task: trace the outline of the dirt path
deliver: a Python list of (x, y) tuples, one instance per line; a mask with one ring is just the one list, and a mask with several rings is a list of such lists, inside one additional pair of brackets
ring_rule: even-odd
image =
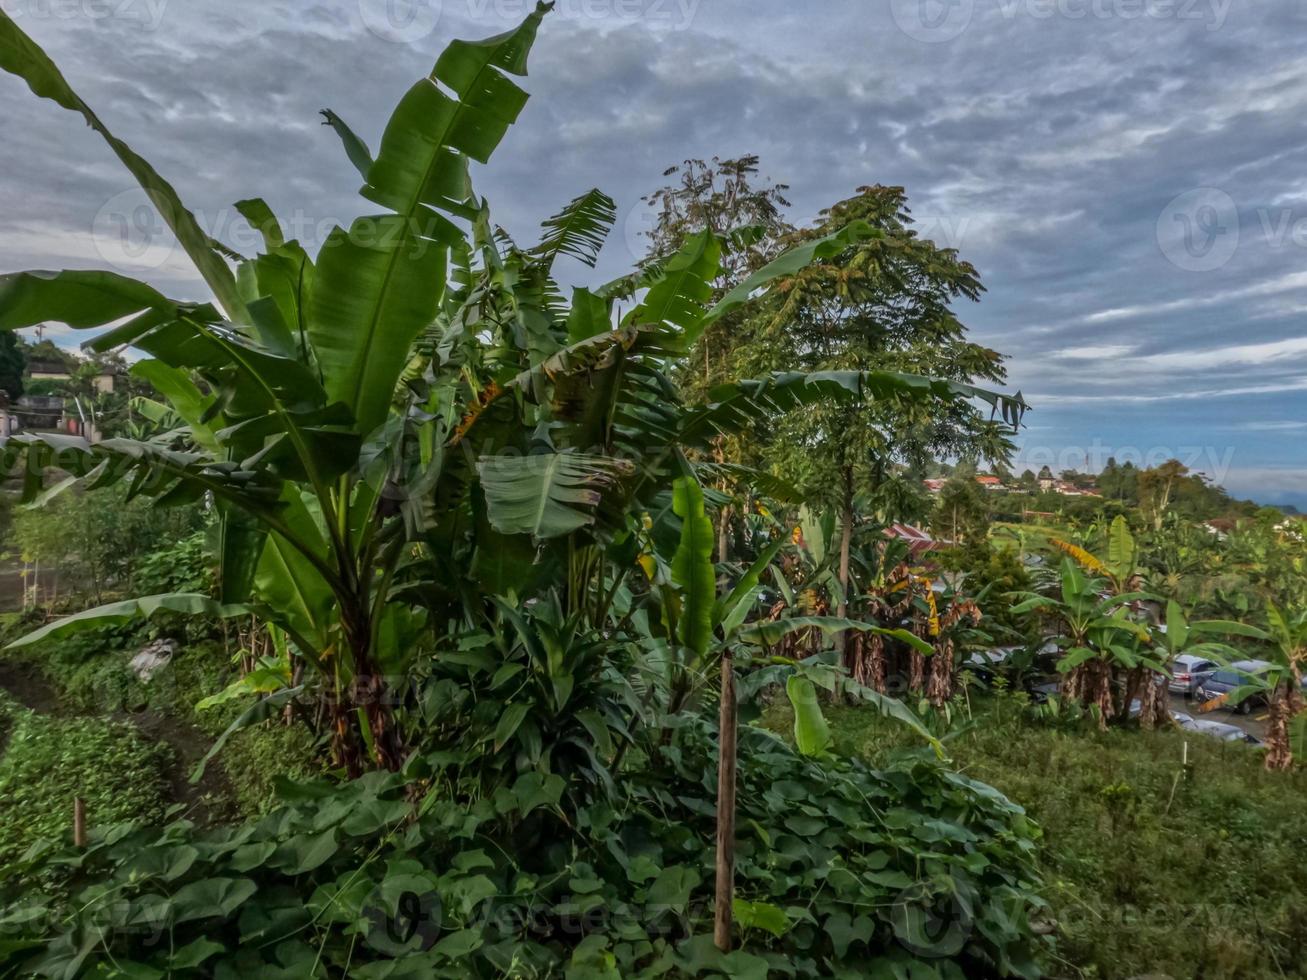
[[(162, 771), (169, 801), (184, 805), (183, 816), (202, 826), (233, 817), (233, 795), (219, 763), (210, 763), (199, 783), (191, 784), (190, 773), (212, 744), (212, 739), (198, 728), (174, 717), (151, 710), (139, 712), (117, 712), (99, 717), (105, 720), (132, 724), (146, 741), (165, 743), (172, 751), (172, 762)], [(76, 714), (60, 698), (57, 691), (34, 664), (22, 660), (0, 659), (0, 687), (23, 706), (36, 713), (55, 716)], [(8, 733), (3, 731), (0, 735), (0, 752)]]
[(61, 714), (65, 712), (57, 693), (35, 665), (25, 661), (6, 659), (0, 659), (0, 687), (26, 708), (40, 714)]
[(109, 717), (134, 725), (144, 739), (166, 743), (172, 750), (173, 761), (164, 772), (171, 802), (183, 804), (186, 808), (182, 815), (202, 826), (224, 821), (235, 816), (232, 791), (218, 761), (209, 762), (199, 783), (191, 784), (190, 774), (212, 745), (212, 738), (198, 728), (172, 716), (150, 710), (140, 712), (119, 712)]

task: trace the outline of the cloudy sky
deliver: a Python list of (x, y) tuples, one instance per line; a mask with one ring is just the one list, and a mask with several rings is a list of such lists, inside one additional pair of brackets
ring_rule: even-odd
[[(924, 234), (957, 248), (978, 267), (989, 292), (961, 314), (977, 339), (1009, 354), (1010, 381), (1036, 408), (1023, 439), (1023, 463), (1098, 468), (1109, 455), (1151, 464), (1174, 456), (1256, 500), (1307, 505), (1307, 56), (1307, 5), (1274, 0), (835, 0), (560, 0), (533, 53), (528, 110), (476, 182), (502, 224), (524, 236), (560, 203), (595, 185), (617, 198), (621, 217), (598, 272), (617, 275), (632, 263), (650, 218), (638, 199), (661, 183), (662, 169), (685, 158), (758, 153), (768, 176), (789, 184), (796, 223), (867, 183), (903, 184)], [(0, 0), (0, 6), (47, 49), (106, 122), (171, 179), (211, 234), (248, 247), (249, 232), (229, 205), (259, 195), (309, 244), (367, 207), (355, 194), (359, 180), (316, 113), (330, 106), (375, 147), (391, 107), (450, 37), (486, 36), (521, 20), (526, 0), (326, 0), (317, 4), (243, 0)], [(110, 266), (153, 281), (178, 298), (203, 297), (202, 284), (154, 224), (111, 153), (76, 117), (34, 97), (15, 77), (0, 78), (0, 269)]]

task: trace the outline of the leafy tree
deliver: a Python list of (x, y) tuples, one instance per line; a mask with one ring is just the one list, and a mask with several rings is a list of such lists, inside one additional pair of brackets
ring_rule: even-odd
[[(665, 171), (664, 176), (678, 179), (643, 198), (647, 206), (658, 210), (657, 223), (647, 234), (650, 250), (642, 264), (653, 269), (669, 260), (692, 237), (707, 230), (721, 240), (720, 266), (708, 298), (715, 302), (782, 251), (782, 239), (793, 230), (784, 217), (786, 184), (756, 184), (760, 159), (754, 154), (732, 159), (688, 160)], [(741, 309), (726, 315), (703, 331), (673, 376), (680, 389), (692, 400), (709, 400), (715, 386), (739, 379), (734, 372), (739, 344), (749, 342), (741, 327), (747, 312)], [(733, 510), (747, 510), (747, 499), (738, 499), (720, 508), (717, 517), (717, 555), (721, 561), (728, 558), (730, 525)], [(742, 463), (739, 442), (720, 435), (713, 440), (710, 458), (720, 465), (729, 459)], [(716, 489), (729, 495), (739, 484), (740, 470), (723, 467), (717, 472)]]
[(26, 368), (26, 358), (16, 335), (9, 333), (0, 333), (0, 390), (7, 396), (10, 403), (16, 403), (24, 391), (23, 379)]
[(1146, 520), (1152, 524), (1154, 530), (1160, 530), (1179, 482), (1190, 473), (1188, 468), (1177, 460), (1172, 459), (1157, 467), (1140, 472), (1137, 482), (1140, 508)]
[(1271, 602), (1266, 609), (1267, 629), (1261, 629), (1236, 623), (1220, 623), (1224, 631), (1265, 641), (1270, 666), (1263, 671), (1245, 676), (1243, 684), (1228, 695), (1228, 703), (1237, 704), (1256, 693), (1264, 696), (1269, 706), (1269, 723), (1267, 728), (1265, 765), (1268, 770), (1283, 770), (1291, 768), (1294, 760), (1293, 749), (1297, 747), (1301, 756), (1307, 743), (1307, 715), (1303, 715), (1304, 667), (1307, 662), (1307, 609), (1284, 610)]
[[(1037, 611), (1057, 629), (1055, 640), (1062, 652), (1057, 669), (1063, 674), (1062, 697), (1094, 711), (1100, 727), (1105, 729), (1111, 720), (1127, 718), (1130, 701), (1143, 675), (1162, 672), (1164, 665), (1149, 647), (1152, 639), (1146, 627), (1130, 618), (1128, 607), (1133, 595), (1103, 595), (1108, 584), (1105, 579), (1087, 575), (1076, 561), (1069, 557), (1063, 559), (1048, 594), (1026, 594), (1012, 610), (1016, 615)], [(1118, 683), (1122, 674), (1130, 675), (1132, 683)]]
[[(1004, 378), (999, 354), (967, 340), (965, 329), (950, 307), (958, 299), (978, 300), (982, 287), (974, 268), (948, 249), (917, 237), (902, 187), (868, 187), (823, 212), (819, 224), (796, 233), (789, 241), (808, 245), (829, 235), (833, 229), (859, 223), (869, 230), (865, 239), (845, 249), (824, 255), (783, 283), (746, 328), (751, 342), (742, 349), (736, 371), (870, 369), (924, 372), (963, 383)], [(820, 500), (836, 508), (841, 528), (839, 579), (843, 589), (849, 582), (849, 549), (855, 522), (854, 502), (860, 491), (875, 493), (899, 462), (922, 464), (930, 455), (996, 459), (1007, 457), (1012, 447), (999, 428), (969, 405), (889, 402), (823, 406), (788, 414), (772, 434), (760, 438), (772, 468), (792, 480), (809, 499)], [(841, 595), (837, 616), (847, 611), (846, 599)]]
[(931, 526), (936, 535), (945, 540), (962, 545), (983, 541), (988, 531), (989, 522), (988, 503), (983, 490), (972, 475), (962, 472), (950, 478), (941, 489), (931, 517)]

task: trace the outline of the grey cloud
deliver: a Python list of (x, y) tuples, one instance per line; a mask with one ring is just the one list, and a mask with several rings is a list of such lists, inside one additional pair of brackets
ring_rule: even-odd
[[(1181, 433), (1192, 427), (1194, 399), (1136, 400), (1175, 384), (1219, 399), (1226, 416), (1283, 419), (1307, 366), (1295, 356), (1229, 364), (1167, 361), (1166, 356), (1299, 337), (1307, 290), (1257, 291), (1307, 268), (1307, 248), (1267, 236), (1261, 213), (1307, 219), (1303, 150), (1293, 138), (1307, 103), (1307, 74), (1300, 51), (1307, 7), (1268, 0), (1232, 5), (1218, 31), (1201, 21), (1031, 17), (1025, 0), (975, 0), (971, 25), (952, 42), (923, 45), (898, 31), (886, 5), (837, 0), (801, 9), (785, 2), (699, 2), (685, 31), (639, 20), (557, 16), (543, 29), (526, 84), (534, 98), (497, 157), (475, 176), (498, 221), (523, 238), (562, 202), (594, 185), (609, 191), (625, 214), (661, 181), (662, 169), (687, 157), (759, 152), (768, 175), (790, 184), (795, 220), (803, 221), (864, 182), (903, 183), (918, 217), (957, 234), (960, 252), (979, 267), (989, 290), (981, 304), (960, 310), (980, 340), (1010, 354), (1012, 385), (1049, 394), (1043, 438), (1077, 440), (1092, 422), (1076, 417), (1117, 396), (1138, 425)], [(152, 33), (118, 21), (26, 23), (115, 129), (156, 163), (197, 211), (212, 218), (238, 198), (260, 193), (279, 212), (343, 222), (370, 206), (356, 197), (358, 179), (315, 113), (333, 107), (375, 146), (390, 108), (450, 35), (479, 36), (504, 28), (495, 3), (445, 2), (435, 34), (406, 45), (386, 43), (366, 30), (354, 3), (171, 3)], [(6, 76), (0, 79), (0, 267), (96, 263), (89, 232), (103, 203), (130, 186), (106, 150), (78, 121)], [(1237, 205), (1241, 244), (1225, 265), (1204, 274), (1177, 268), (1158, 247), (1157, 222), (1176, 195), (1204, 185), (1223, 189)], [(1307, 466), (1296, 448), (1250, 443), (1248, 465)], [(576, 270), (577, 277), (617, 275), (632, 262), (620, 224), (598, 271)], [(170, 264), (153, 276), (175, 292), (198, 294), (197, 278)], [(1137, 307), (1133, 315), (1093, 320), (1092, 313)], [(1069, 347), (1090, 352), (1073, 360), (1051, 356)]]

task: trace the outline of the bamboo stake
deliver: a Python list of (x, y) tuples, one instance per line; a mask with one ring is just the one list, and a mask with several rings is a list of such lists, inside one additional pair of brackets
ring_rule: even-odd
[(73, 830), (74, 846), (79, 849), (85, 848), (86, 843), (85, 801), (80, 797), (75, 797), (74, 802)]
[(714, 944), (722, 951), (729, 951), (731, 945), (736, 799), (736, 754), (737, 710), (732, 657), (728, 650), (723, 652), (721, 660), (721, 691), (719, 721), (719, 776), (718, 783), (715, 918)]

